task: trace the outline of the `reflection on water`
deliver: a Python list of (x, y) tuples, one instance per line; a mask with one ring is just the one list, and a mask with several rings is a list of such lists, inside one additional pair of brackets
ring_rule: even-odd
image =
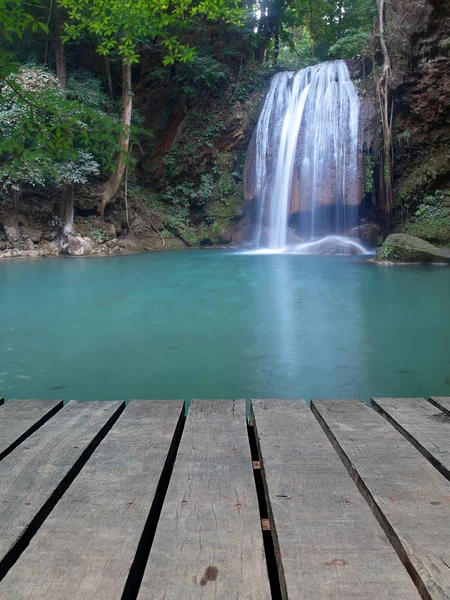
[(307, 256), (285, 255), (252, 256), (220, 251), (198, 251), (155, 254), (119, 258), (6, 262), (0, 264), (0, 396), (17, 397), (97, 399), (166, 398), (337, 397), (450, 395), (450, 280), (447, 269), (424, 267), (388, 269), (368, 264), (360, 257)]

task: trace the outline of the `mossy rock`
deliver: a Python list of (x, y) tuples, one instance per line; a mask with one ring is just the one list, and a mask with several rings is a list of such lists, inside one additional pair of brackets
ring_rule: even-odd
[(450, 263), (450, 249), (444, 249), (436, 247), (424, 240), (407, 234), (390, 234), (382, 245), (377, 251), (374, 262), (383, 263)]

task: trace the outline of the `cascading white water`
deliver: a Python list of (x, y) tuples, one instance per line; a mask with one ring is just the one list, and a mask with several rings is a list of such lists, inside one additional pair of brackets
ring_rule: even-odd
[(257, 207), (254, 234), (254, 244), (258, 249), (263, 247), (273, 250), (283, 250), (287, 247), (289, 234), (288, 223), (290, 215), (296, 214), (299, 222), (298, 231), (303, 241), (315, 240), (318, 236), (343, 234), (350, 225), (348, 215), (360, 201), (358, 177), (358, 142), (359, 98), (344, 61), (332, 61), (298, 71), (278, 73), (273, 79), (260, 116), (255, 134), (255, 187)]

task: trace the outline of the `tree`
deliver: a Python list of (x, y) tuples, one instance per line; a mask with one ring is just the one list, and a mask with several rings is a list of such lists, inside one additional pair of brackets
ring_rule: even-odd
[(97, 50), (102, 55), (118, 54), (122, 61), (122, 107), (121, 130), (118, 142), (118, 154), (115, 168), (111, 176), (101, 189), (98, 210), (102, 216), (106, 206), (114, 200), (120, 188), (126, 167), (130, 140), (130, 130), (133, 102), (133, 96), (131, 87), (132, 65), (140, 62), (136, 46), (150, 37), (163, 45), (166, 54), (163, 63), (167, 65), (173, 64), (177, 61), (186, 62), (195, 57), (195, 50), (187, 45), (183, 45), (179, 39), (179, 32), (189, 26), (193, 19), (222, 19), (228, 22), (239, 22), (244, 13), (238, 0), (205, 0), (195, 3), (190, 0), (176, 0), (171, 3), (159, 0), (59, 0), (60, 4), (67, 9), (69, 21), (66, 25), (66, 39), (76, 39), (84, 32), (94, 37), (97, 41)]
[(65, 89), (61, 88), (57, 78), (46, 69), (36, 66), (29, 66), (8, 77), (9, 85), (2, 88), (0, 95), (0, 188), (7, 193), (11, 192), (17, 197), (24, 184), (30, 188), (49, 187), (61, 191), (61, 237), (65, 238), (72, 232), (73, 210), (73, 185), (89, 183), (93, 177), (98, 176), (109, 160), (108, 149), (114, 139), (115, 122), (100, 109), (100, 102), (95, 107), (84, 105), (70, 96), (77, 96), (76, 82)]
[[(21, 0), (0, 0), (0, 39), (12, 43), (15, 37), (21, 40), (24, 34), (27, 30), (36, 31), (40, 29), (47, 33), (48, 29), (47, 25), (29, 13), (37, 3), (38, 0), (30, 0), (26, 2)], [(14, 71), (17, 66), (13, 52), (2, 51), (0, 54), (0, 80), (4, 82), (10, 73)]]

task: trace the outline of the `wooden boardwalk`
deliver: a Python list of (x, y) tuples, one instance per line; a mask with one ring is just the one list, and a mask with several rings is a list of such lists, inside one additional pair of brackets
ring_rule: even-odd
[(376, 399), (370, 406), (357, 400), (313, 400), (310, 406), (302, 400), (253, 400), (249, 407), (244, 400), (200, 400), (192, 402), (186, 417), (183, 401), (71, 402), (13, 400), (0, 405), (0, 600), (280, 600), (450, 600), (450, 398)]

